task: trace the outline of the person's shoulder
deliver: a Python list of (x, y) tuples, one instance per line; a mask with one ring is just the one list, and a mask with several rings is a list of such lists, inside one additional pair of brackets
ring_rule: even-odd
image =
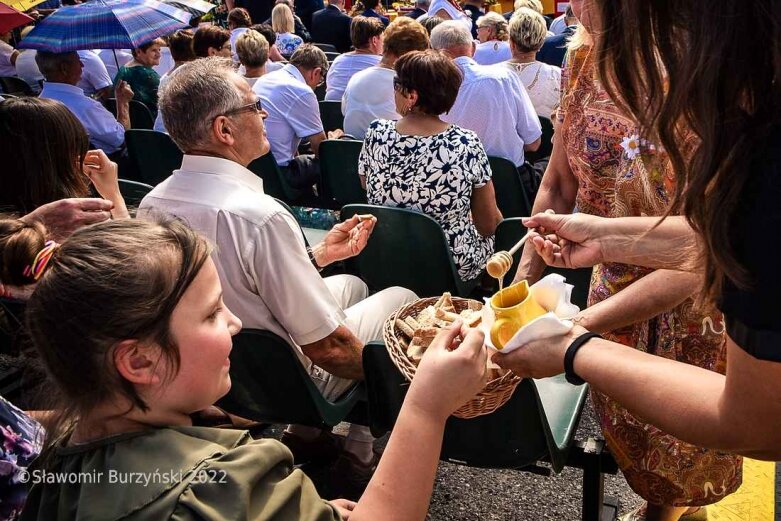
[(446, 131), (449, 136), (451, 140), (458, 139), (462, 142), (471, 145), (481, 143), (479, 138), (477, 134), (473, 131), (464, 127), (458, 126), (460, 125), (451, 124)]

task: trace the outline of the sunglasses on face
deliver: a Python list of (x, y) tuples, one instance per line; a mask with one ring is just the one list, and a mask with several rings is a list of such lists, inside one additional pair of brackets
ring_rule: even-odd
[(263, 111), (260, 98), (258, 98), (255, 102), (232, 109), (222, 114), (224, 116), (241, 113), (247, 111), (253, 111), (257, 113), (261, 113)]

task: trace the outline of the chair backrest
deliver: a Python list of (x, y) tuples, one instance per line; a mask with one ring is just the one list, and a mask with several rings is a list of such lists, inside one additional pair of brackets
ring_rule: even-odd
[(23, 80), (17, 77), (8, 76), (10, 77), (0, 77), (0, 87), (2, 87), (2, 93), (20, 96), (33, 96), (34, 94), (31, 87)]
[(549, 157), (551, 155), (553, 146), (552, 140), (554, 132), (552, 121), (548, 118), (544, 117), (539, 117), (539, 119), (542, 129), (541, 143), (539, 149), (533, 152), (528, 152), (525, 154), (526, 160), (532, 163), (539, 160)]
[(173, 171), (181, 167), (183, 154), (167, 134), (152, 130), (132, 129), (125, 132), (125, 137), (129, 159), (140, 181), (154, 186), (169, 177)]
[(339, 52), (333, 51), (324, 51), (327, 57), (328, 61), (332, 63), (340, 54)]
[[(586, 308), (592, 268), (566, 269), (547, 267), (544, 274), (558, 273), (565, 277), (568, 283), (574, 286), (572, 293), (571, 300), (582, 309)], [(508, 250), (523, 237), (527, 231), (520, 218), (506, 218), (498, 225), (495, 237), (495, 247), (496, 251)], [(522, 248), (514, 256), (513, 267), (505, 277), (505, 284), (509, 284), (512, 280), (519, 262), (522, 252)]]
[(124, 198), (125, 202), (128, 207), (138, 207), (143, 198), (154, 188), (150, 185), (139, 182), (123, 179), (119, 179), (118, 182), (121, 194)]
[(324, 100), (319, 102), (320, 114), (324, 129), (327, 132), (344, 128), (344, 116), (341, 110), (341, 101), (328, 101)]
[(356, 140), (343, 140), (327, 140), (320, 143), (321, 194), (324, 199), (336, 201), (336, 208), (349, 204), (367, 204), (366, 191), (362, 188), (358, 174), (358, 159), (364, 142)]
[(504, 217), (526, 217), (530, 215), (531, 209), (531, 203), (522, 182), (516, 166), (510, 161), (504, 158), (489, 156), (489, 161), (492, 172), (492, 179), (498, 208)]
[(291, 200), (290, 194), (286, 191), (286, 187), (282, 179), (282, 174), (276, 161), (271, 151), (252, 162), (247, 168), (263, 180), (264, 192), (268, 195), (287, 202)]
[[(466, 420), (451, 417), (446, 424), (441, 455), (441, 459), (471, 466), (497, 468), (520, 468), (542, 460), (550, 460), (556, 472), (561, 470), (574, 437), (586, 397), (585, 386), (577, 387), (567, 384), (562, 378), (538, 380), (525, 379), (520, 382), (509, 401), (494, 413)], [(391, 430), (397, 418), (409, 384), (392, 362), (383, 342), (372, 342), (363, 348), (363, 363), (369, 408), (370, 425), (373, 435), (379, 437)]]
[(30, 86), (22, 79), (15, 76), (4, 76), (0, 78), (0, 87), (2, 87), (5, 94), (14, 94), (17, 96), (34, 96), (35, 94)]
[(406, 209), (369, 205), (353, 204), (342, 208), (341, 217), (344, 221), (356, 214), (371, 214), (377, 216), (377, 223), (365, 249), (354, 259), (359, 275), (374, 289), (382, 289), (393, 286), (400, 286), (410, 289), (422, 297), (441, 295), (445, 290), (460, 296), (467, 296), (477, 284), (477, 280), (465, 282), (460, 280), (444, 233), (437, 221), (422, 213)]
[[(129, 107), (129, 114), (132, 129), (141, 129), (150, 130), (154, 128), (154, 118), (149, 108), (142, 102), (135, 100), (130, 100)], [(116, 116), (117, 112), (115, 98), (109, 98), (104, 101), (104, 106)]]
[(325, 95), (327, 90), (326, 85), (327, 84), (323, 83), (319, 85), (314, 89), (316, 96), (316, 97), (318, 101), (322, 101), (325, 99)]
[(319, 48), (325, 52), (328, 53), (334, 53), (339, 54), (338, 51), (335, 46), (331, 44), (321, 43), (313, 43), (314, 46)]
[[(232, 385), (229, 393), (218, 402), (219, 406), (234, 414), (257, 421), (273, 423), (291, 423), (314, 426), (333, 425), (340, 422), (352, 408), (345, 399), (335, 404), (325, 400), (287, 342), (276, 334), (264, 330), (244, 329), (233, 338), (233, 348), (230, 355)], [(353, 391), (363, 395), (363, 386)]]

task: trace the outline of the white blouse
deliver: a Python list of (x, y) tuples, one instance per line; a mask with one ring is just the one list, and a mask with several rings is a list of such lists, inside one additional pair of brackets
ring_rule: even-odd
[(536, 61), (528, 63), (517, 63), (505, 62), (505, 65), (518, 74), (527, 91), (538, 116), (550, 118), (560, 103), (561, 89), (561, 68)]

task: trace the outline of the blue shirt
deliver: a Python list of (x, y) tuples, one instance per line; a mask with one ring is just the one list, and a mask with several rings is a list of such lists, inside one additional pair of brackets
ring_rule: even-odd
[(115, 152), (121, 148), (124, 142), (124, 128), (111, 113), (99, 102), (85, 95), (81, 88), (69, 84), (46, 82), (39, 97), (57, 100), (63, 103), (79, 120), (85, 128), (89, 136), (92, 145), (103, 150), (108, 154)]

